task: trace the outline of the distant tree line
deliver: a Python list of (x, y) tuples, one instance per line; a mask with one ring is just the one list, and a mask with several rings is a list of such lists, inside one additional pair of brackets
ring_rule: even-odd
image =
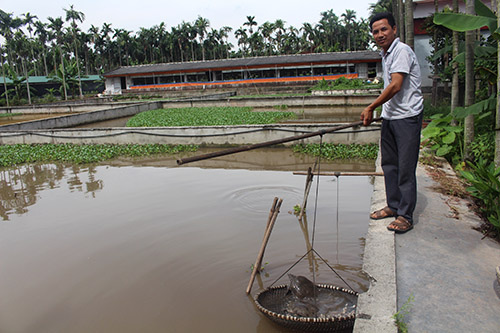
[[(362, 50), (369, 48), (371, 44), (368, 19), (358, 18), (355, 11), (349, 9), (338, 17), (331, 9), (320, 13), (319, 23), (305, 23), (300, 27), (287, 26), (285, 21), (278, 19), (274, 22), (264, 22), (259, 24), (255, 16), (248, 16), (241, 26), (235, 30), (231, 27), (225, 26), (219, 29), (212, 28), (208, 19), (200, 16), (193, 22), (182, 22), (168, 30), (164, 21), (149, 28), (141, 28), (137, 32), (112, 27), (112, 23), (105, 23), (100, 27), (92, 25), (87, 31), (82, 31), (80, 25), (85, 19), (85, 13), (76, 10), (72, 4), (68, 9), (64, 8), (64, 16), (48, 17), (45, 22), (29, 12), (17, 17), (0, 9), (0, 34), (3, 38), (0, 44), (0, 63), (2, 67), (1, 75), (19, 83), (15, 91), (25, 90), (24, 95), (29, 97), (29, 88), (22, 88), (20, 82), (26, 82), (25, 78), (31, 76), (51, 76), (56, 81), (61, 83), (61, 95), (67, 98), (68, 90), (77, 88), (81, 97), (81, 77), (85, 75), (101, 74), (121, 66), (258, 56)], [(371, 6), (372, 11), (380, 11), (382, 0)], [(237, 41), (237, 47), (230, 42), (230, 36)]]

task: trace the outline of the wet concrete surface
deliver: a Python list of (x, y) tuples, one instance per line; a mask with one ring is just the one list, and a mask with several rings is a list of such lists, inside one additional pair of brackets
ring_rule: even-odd
[(23, 122), (26, 121), (30, 121), (50, 118), (68, 115), (72, 114), (76, 114), (74, 113), (54, 113), (52, 114), (24, 114), (20, 115), (4, 116), (0, 117), (0, 126), (5, 125)]
[[(260, 314), (245, 291), (250, 275), (250, 267), (258, 253), (272, 200), (275, 196), (285, 199), (264, 258), (264, 271), (254, 284), (252, 295), (267, 287), (307, 251), (313, 223), (314, 191), (311, 192), (306, 223), (299, 223), (296, 216), (287, 212), (302, 201), (305, 180), (303, 176), (295, 176), (287, 169), (250, 170), (240, 163), (240, 169), (225, 169), (217, 165), (212, 168), (196, 166), (185, 167), (159, 166), (161, 161), (128, 161), (121, 160), (94, 166), (32, 165), (0, 170), (1, 221), (0, 226), (0, 250), (2, 254), (0, 276), (0, 332), (260, 332), (287, 332)], [(355, 290), (366, 291), (368, 282), (361, 270), (364, 241), (372, 184), (371, 177), (341, 177), (321, 177), (318, 198), (315, 248)], [(307, 276), (315, 272), (317, 281), (343, 286), (334, 273), (315, 256), (302, 261), (290, 272)], [(325, 170), (339, 167), (324, 164)], [(363, 164), (358, 169), (369, 168)], [(283, 279), (276, 283), (288, 283)]]

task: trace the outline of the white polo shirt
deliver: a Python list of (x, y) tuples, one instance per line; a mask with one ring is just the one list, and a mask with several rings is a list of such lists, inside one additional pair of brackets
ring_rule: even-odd
[(387, 102), (383, 104), (382, 118), (391, 120), (400, 119), (416, 116), (423, 111), (423, 96), (421, 90), (421, 74), (419, 65), (415, 54), (409, 46), (401, 42), (399, 38), (396, 38), (391, 45), (387, 52), (381, 51), (383, 71), (384, 88), (388, 86), (391, 81), (391, 73), (401, 73), (405, 74), (401, 90)]

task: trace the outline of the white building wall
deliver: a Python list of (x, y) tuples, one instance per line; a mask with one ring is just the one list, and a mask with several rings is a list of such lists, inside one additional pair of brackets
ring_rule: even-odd
[(120, 77), (114, 77), (110, 78), (106, 78), (105, 83), (105, 88), (106, 86), (105, 93), (105, 94), (110, 95), (122, 94), (121, 93), (121, 84)]
[[(427, 35), (415, 35), (414, 40), (414, 49), (421, 69), (422, 81), (422, 87), (432, 87), (432, 80), (430, 77), (432, 73), (431, 65), (426, 58), (431, 55), (432, 47), (429, 42), (431, 37)], [(414, 0), (414, 18), (416, 19), (425, 18), (434, 14), (435, 10), (434, 4), (434, 0), (424, 0), (416, 1)], [(439, 11), (442, 11), (446, 6), (452, 9), (452, 0), (438, 0)], [(459, 0), (459, 12), (465, 12), (465, 3)], [(484, 4), (491, 8), (491, 0), (481, 0)]]
[(429, 44), (430, 38), (426, 35), (415, 35), (414, 40), (414, 47), (416, 56), (420, 66), (422, 83), (422, 87), (432, 87), (432, 70), (431, 65), (426, 58), (430, 56), (432, 49), (432, 45)]

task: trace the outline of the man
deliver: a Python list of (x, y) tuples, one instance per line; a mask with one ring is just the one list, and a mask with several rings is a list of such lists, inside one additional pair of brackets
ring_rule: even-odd
[(401, 42), (396, 36), (397, 29), (393, 15), (389, 13), (381, 13), (375, 15), (370, 22), (371, 31), (376, 43), (381, 49), (384, 85), (384, 89), (374, 102), (364, 109), (361, 115), (361, 119), (365, 125), (369, 125), (373, 118), (373, 112), (378, 106), (382, 105), (381, 152), (381, 163), (384, 174), (387, 206), (370, 214), (371, 218), (376, 220), (391, 217), (396, 219), (386, 228), (397, 233), (403, 233), (413, 229), (413, 214), (416, 204), (417, 189), (416, 178), (416, 168), (418, 161), (423, 105), (420, 68), (413, 50), (407, 45)]

